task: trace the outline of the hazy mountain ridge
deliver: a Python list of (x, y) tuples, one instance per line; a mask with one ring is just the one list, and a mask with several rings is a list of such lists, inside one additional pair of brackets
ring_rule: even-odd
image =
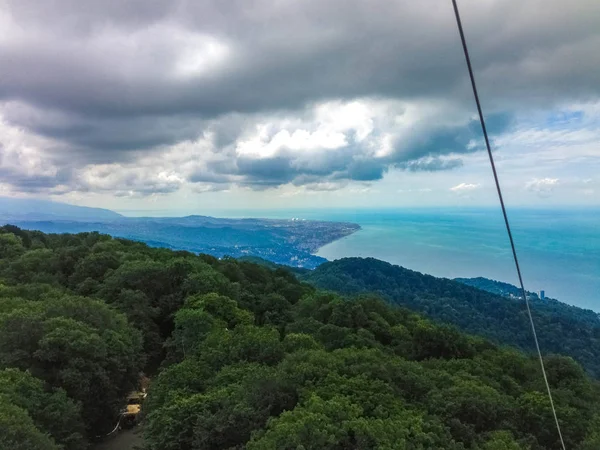
[[(96, 231), (117, 237), (141, 241), (155, 246), (208, 254), (219, 257), (228, 256), (236, 257), (257, 256), (278, 263), (292, 266), (313, 268), (327, 260), (312, 254), (322, 246), (357, 231), (361, 227), (353, 223), (318, 221), (250, 218), (244, 219), (232, 219), (195, 215), (180, 217), (125, 217), (111, 211), (43, 201), (31, 201), (40, 207), (36, 213), (24, 207), (22, 215), (15, 210), (19, 200), (14, 202), (7, 201), (6, 209), (0, 202), (0, 222), (16, 225), (23, 229), (38, 230), (48, 233), (75, 233)], [(46, 206), (53, 214), (47, 213)]]
[(0, 216), (3, 220), (14, 219), (38, 221), (41, 220), (82, 220), (86, 221), (93, 220), (113, 220), (124, 218), (122, 215), (108, 209), (80, 206), (40, 199), (31, 199), (0, 197)]

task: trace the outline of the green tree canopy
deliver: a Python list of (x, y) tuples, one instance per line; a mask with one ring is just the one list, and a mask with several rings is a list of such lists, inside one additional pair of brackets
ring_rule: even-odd
[[(516, 332), (520, 312), (503, 306), (505, 301), (465, 286), (378, 264), (364, 266), (353, 260), (325, 266), (307, 277), (319, 276), (341, 292), (364, 293), (353, 300), (303, 284), (282, 267), (267, 268), (248, 262), (173, 251), (93, 233), (55, 235), (3, 227), (0, 231), (0, 445), (5, 447), (74, 450), (85, 447), (85, 437), (96, 436), (111, 428), (129, 390), (135, 388), (142, 368), (154, 377), (143, 408), (145, 444), (149, 450), (311, 448), (386, 449), (561, 450), (537, 358), (497, 343), (523, 347), (524, 335)], [(600, 335), (587, 315), (572, 312), (554, 317), (547, 310), (540, 318), (543, 327), (567, 329), (566, 340), (556, 339), (550, 348), (573, 356), (548, 355), (544, 357), (562, 431), (569, 450), (598, 449), (598, 412), (600, 389), (577, 362), (584, 362), (588, 371), (593, 372), (595, 340)], [(430, 320), (409, 309), (389, 305), (389, 299), (436, 319)], [(483, 334), (497, 342), (465, 334), (460, 328)], [(374, 290), (385, 296), (388, 303), (367, 292)]]
[(26, 411), (37, 429), (50, 435), (58, 445), (62, 445), (67, 450), (78, 450), (87, 448), (84, 436), (85, 432), (83, 423), (81, 419), (81, 408), (71, 400), (63, 389), (56, 389), (52, 391), (46, 390), (42, 381), (33, 377), (30, 373), (21, 371), (17, 369), (5, 369), (0, 372), (0, 396)]
[(14, 367), (25, 370), (53, 386), (62, 388), (72, 398), (82, 404), (82, 416), (88, 429), (107, 429), (115, 422), (120, 404), (124, 395), (135, 386), (143, 362), (140, 333), (131, 327), (123, 315), (118, 313), (104, 303), (80, 297), (65, 296), (60, 298), (37, 301), (0, 299), (0, 358), (0, 367)]

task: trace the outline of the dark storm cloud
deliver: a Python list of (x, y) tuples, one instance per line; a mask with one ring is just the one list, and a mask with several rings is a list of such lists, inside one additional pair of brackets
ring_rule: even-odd
[(60, 170), (55, 174), (50, 175), (38, 174), (28, 174), (17, 168), (5, 167), (0, 167), (0, 182), (6, 184), (17, 186), (21, 192), (32, 193), (55, 191), (61, 191), (60, 185), (72, 184), (73, 180), (73, 173), (69, 170)]
[[(459, 159), (436, 159), (436, 155), (463, 153), (482, 148), (471, 144), (480, 131), (468, 119), (474, 109), (450, 3), (433, 1), (345, 0), (282, 2), (259, 0), (148, 1), (94, 0), (7, 0), (0, 9), (0, 68), (0, 102), (6, 122), (58, 142), (44, 153), (49, 160), (79, 168), (89, 164), (136, 161), (141, 152), (160, 151), (166, 146), (199, 138), (210, 131), (214, 149), (223, 159), (206, 161), (202, 169), (184, 175), (191, 182), (237, 183), (260, 187), (320, 179), (377, 180), (392, 166), (415, 170), (444, 170), (457, 166)], [(568, 2), (501, 0), (482, 2), (464, 0), (461, 5), (481, 92), (492, 131), (505, 130), (515, 110), (599, 97), (600, 1), (582, 0), (575, 7)], [(236, 144), (263, 116), (294, 115), (304, 121), (312, 104), (329, 100), (354, 98), (393, 99), (406, 102), (448, 102), (464, 126), (431, 122), (414, 131), (408, 140), (395, 142), (392, 154), (373, 158), (371, 150), (346, 131), (347, 145), (308, 160), (284, 149), (268, 158), (236, 155)], [(171, 192), (178, 184), (149, 184), (149, 189)], [(27, 187), (17, 176), (8, 182)]]
[(358, 181), (374, 181), (382, 178), (385, 170), (386, 166), (373, 160), (367, 160), (363, 161), (353, 161), (353, 163), (349, 165), (347, 173), (347, 178)]
[[(335, 150), (317, 152), (306, 159), (294, 152), (285, 151), (274, 157), (257, 159), (253, 158), (238, 158), (235, 171), (229, 165), (222, 168), (221, 173), (234, 173), (249, 179), (250, 183), (263, 180), (270, 185), (277, 185), (292, 182), (296, 185), (335, 180), (374, 181), (381, 179), (390, 166), (411, 171), (432, 171), (449, 170), (461, 167), (463, 162), (460, 158), (452, 157), (441, 158), (440, 156), (479, 150), (484, 144), (477, 145), (481, 134), (479, 121), (471, 121), (466, 126), (443, 127), (411, 142), (402, 140), (395, 143), (395, 148), (389, 155), (380, 157), (370, 157), (364, 154), (364, 145), (356, 141), (352, 131), (347, 136), (348, 145)], [(490, 130), (492, 138), (497, 134), (507, 131), (511, 124), (511, 118), (503, 113), (489, 116)]]
[(235, 159), (235, 169), (228, 165), (212, 165), (213, 170), (217, 170), (224, 175), (233, 173), (244, 180), (244, 185), (269, 186), (277, 186), (282, 184), (291, 183), (297, 186), (329, 180), (344, 180), (371, 181), (381, 179), (386, 168), (390, 164), (388, 159), (373, 160), (364, 156), (362, 147), (353, 143), (335, 150), (323, 150), (315, 152), (308, 157), (288, 150), (284, 150), (276, 156), (259, 158), (249, 157), (239, 157)]
[[(399, 167), (411, 167), (416, 170), (423, 166), (419, 159), (438, 155), (448, 155), (454, 153), (467, 153), (485, 149), (479, 120), (472, 119), (463, 126), (438, 126), (432, 125), (428, 133), (418, 136), (411, 143), (408, 148), (403, 148), (404, 152), (392, 160)], [(486, 127), (491, 138), (509, 131), (513, 122), (512, 115), (505, 113), (489, 114), (486, 120)], [(445, 168), (443, 164), (438, 168), (432, 170), (441, 170)], [(414, 160), (415, 164), (406, 164)], [(456, 167), (449, 165), (448, 169)]]
[(444, 159), (437, 157), (428, 157), (417, 160), (398, 164), (398, 166), (413, 172), (422, 171), (432, 172), (437, 171), (454, 169), (463, 166), (463, 162), (460, 158)]
[[(0, 61), (5, 69), (0, 91), (5, 98), (18, 98), (32, 103), (93, 116), (101, 115), (130, 117), (142, 114), (168, 115), (185, 112), (210, 117), (236, 110), (250, 112), (273, 108), (298, 108), (307, 101), (331, 98), (376, 95), (399, 98), (446, 95), (467, 86), (450, 3), (409, 2), (342, 0), (294, 2), (234, 1), (171, 2), (170, 8), (155, 2), (106, 2), (60, 0), (48, 7), (34, 0), (11, 0), (9, 9), (16, 24), (37, 28), (33, 38), (10, 45), (10, 35), (0, 51)], [(490, 100), (495, 93), (514, 99), (524, 85), (530, 92), (530, 98), (562, 83), (562, 95), (595, 91), (598, 87), (598, 77), (573, 65), (568, 73), (559, 66), (549, 66), (540, 74), (522, 66), (532, 61), (547, 65), (560, 62), (552, 60), (558, 48), (581, 43), (571, 60), (580, 56), (588, 40), (597, 36), (599, 6), (596, 1), (583, 1), (577, 9), (560, 2), (532, 1), (524, 5), (514, 0), (492, 2), (487, 9), (475, 2), (463, 2), (465, 20), (473, 46), (473, 54)], [(181, 43), (168, 35), (168, 30), (211, 35), (231, 49), (231, 57), (211, 74), (194, 79), (173, 79), (169, 74)], [(510, 78), (500, 79), (494, 74), (508, 68), (515, 70)], [(583, 66), (598, 62), (598, 55), (588, 53)]]

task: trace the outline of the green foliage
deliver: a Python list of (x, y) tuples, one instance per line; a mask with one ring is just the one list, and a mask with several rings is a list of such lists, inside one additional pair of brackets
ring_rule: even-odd
[[(61, 388), (72, 399), (79, 403), (88, 436), (96, 436), (113, 427), (127, 392), (136, 386), (140, 369), (152, 373), (161, 365), (183, 359), (186, 343), (185, 353), (195, 353), (201, 341), (210, 334), (212, 342), (219, 339), (219, 333), (228, 334), (232, 347), (223, 345), (205, 352), (204, 359), (219, 368), (247, 353), (247, 360), (274, 364), (282, 358), (283, 352), (278, 332), (270, 328), (254, 328), (258, 316), (261, 325), (282, 326), (289, 318), (291, 304), (313, 289), (301, 284), (285, 270), (275, 272), (252, 264), (160, 249), (153, 249), (143, 244), (92, 233), (73, 235), (52, 235), (6, 226), (0, 229), (0, 369), (11, 367), (29, 371), (51, 388)], [(73, 421), (72, 432), (79, 433), (79, 421)], [(203, 329), (203, 318), (208, 321)]]
[(13, 367), (29, 371), (52, 386), (64, 389), (70, 397), (82, 404), (82, 416), (88, 430), (109, 428), (115, 420), (121, 399), (135, 384), (141, 365), (141, 335), (129, 326), (123, 315), (119, 314), (103, 303), (80, 297), (64, 296), (40, 301), (0, 299), (0, 367)]
[(77, 450), (87, 448), (84, 437), (84, 427), (81, 418), (81, 408), (69, 398), (64, 390), (60, 389), (49, 392), (45, 390), (43, 382), (30, 374), (16, 369), (4, 369), (0, 374), (0, 396), (14, 405), (19, 407), (26, 411), (37, 429), (50, 435), (58, 445), (62, 445), (67, 450)]
[[(312, 293), (290, 305), (286, 315), (290, 318), (283, 329), (268, 326), (240, 325), (228, 330), (223, 318), (232, 316), (215, 307), (210, 314), (199, 299), (189, 299), (184, 310), (202, 311), (202, 323), (212, 324), (196, 336), (196, 347), (182, 362), (169, 367), (158, 377), (150, 393), (146, 434), (149, 449), (224, 449), (233, 448), (266, 449), (330, 448), (381, 449), (559, 449), (559, 443), (536, 360), (509, 349), (501, 349), (479, 338), (467, 336), (448, 326), (436, 325), (408, 311), (392, 308), (373, 298), (365, 297), (349, 302), (331, 294)], [(571, 358), (551, 357), (548, 361), (548, 374), (554, 390), (564, 436), (571, 449), (596, 438), (590, 430), (592, 414), (600, 398), (598, 389)], [(228, 298), (222, 300), (225, 311), (236, 310)], [(201, 374), (202, 382), (192, 375), (192, 366)], [(171, 400), (152, 403), (155, 396)]]
[(286, 335), (283, 341), (283, 348), (286, 353), (292, 353), (296, 351), (318, 349), (322, 347), (319, 344), (312, 336), (308, 334), (298, 333), (291, 333)]
[[(147, 247), (143, 244), (91, 233), (75, 235), (48, 235), (4, 227), (0, 232), (0, 357), (0, 423), (0, 447), (76, 450), (85, 446), (84, 426), (89, 438), (112, 427), (127, 391), (134, 388), (141, 369), (154, 377), (143, 408), (145, 444), (148, 450), (247, 449), (407, 449), (552, 450), (560, 448), (537, 360), (510, 348), (499, 348), (493, 344), (366, 295), (350, 301), (332, 293), (319, 292), (280, 267), (270, 268), (247, 262)], [(454, 291), (454, 285), (407, 271), (406, 279), (395, 281), (390, 292), (403, 304), (464, 328), (470, 320), (480, 329), (487, 323), (495, 341), (521, 345), (522, 336), (509, 336), (517, 313), (510, 315), (495, 298), (488, 301), (476, 290)], [(600, 390), (573, 358), (555, 355), (544, 358), (567, 448), (588, 450), (598, 448)], [(362, 292), (373, 286), (387, 287), (392, 274), (351, 264), (352, 276), (330, 270), (327, 282), (341, 291)], [(488, 314), (499, 313), (507, 325), (502, 335)], [(489, 309), (468, 315), (478, 300)]]
[(12, 233), (0, 233), (0, 259), (4, 260), (3, 263), (7, 260), (12, 259), (17, 257), (25, 251), (22, 241), (18, 236)]
[(361, 407), (343, 396), (335, 396), (325, 400), (313, 394), (308, 400), (293, 410), (285, 412), (280, 416), (269, 421), (266, 430), (256, 433), (246, 448), (256, 450), (299, 449), (341, 449), (457, 449), (462, 447), (452, 441), (439, 424), (431, 423), (416, 411), (400, 410), (386, 417), (376, 418), (365, 415)]
[[(196, 383), (195, 390), (176, 390), (177, 394), (160, 407), (153, 402), (147, 406), (149, 413), (146, 428), (147, 441), (151, 449), (183, 449), (187, 448), (202, 449), (229, 448), (244, 444), (250, 439), (252, 431), (264, 426), (270, 416), (280, 414), (283, 410), (294, 408), (296, 401), (295, 391), (290, 385), (280, 378), (275, 370), (269, 367), (254, 363), (245, 363), (238, 365), (224, 367), (208, 385), (201, 386)], [(164, 389), (165, 381), (181, 386), (179, 377), (174, 383), (171, 368), (162, 373), (170, 373), (167, 380), (161, 375), (158, 381), (159, 389)], [(153, 400), (157, 388), (153, 387), (149, 402)], [(176, 366), (183, 366), (187, 360)], [(172, 436), (179, 436), (175, 441)]]
[[(368, 293), (375, 293), (394, 305), (406, 307), (441, 323), (451, 324), (466, 332), (481, 335), (499, 344), (510, 345), (532, 353), (535, 349), (528, 319), (521, 300), (507, 298), (454, 281), (426, 275), (371, 258), (346, 258), (322, 264), (316, 269), (301, 276), (318, 288), (332, 291), (345, 295), (356, 295)], [(543, 301), (532, 298), (534, 318), (541, 348), (546, 352), (568, 355), (574, 358), (593, 376), (600, 378), (600, 322), (595, 312), (567, 305), (554, 300)]]
[(197, 393), (201, 393), (205, 390), (209, 380), (215, 375), (215, 372), (205, 363), (195, 358), (186, 358), (180, 363), (171, 365), (160, 372), (150, 387), (151, 394), (145, 402), (144, 409), (151, 411), (156, 410), (174, 402), (178, 398), (185, 398)]
[(27, 413), (25, 409), (21, 408), (7, 400), (4, 396), (0, 395), (0, 449), (21, 450), (60, 450), (59, 446), (55, 444), (51, 437), (38, 429), (31, 418)]
[(579, 448), (581, 450), (594, 450), (600, 448), (600, 414), (596, 414), (589, 424), (588, 433), (586, 437), (583, 442)]
[(530, 448), (528, 445), (518, 443), (514, 438), (511, 432), (507, 431), (496, 431), (492, 432), (481, 447), (481, 450), (526, 450)]
[(202, 361), (206, 362), (213, 369), (217, 370), (227, 365), (242, 361), (247, 362), (257, 362), (269, 365), (277, 364), (284, 356), (283, 346), (279, 338), (279, 333), (273, 328), (250, 326), (238, 326), (233, 330), (221, 329), (211, 332), (200, 345), (197, 352)]

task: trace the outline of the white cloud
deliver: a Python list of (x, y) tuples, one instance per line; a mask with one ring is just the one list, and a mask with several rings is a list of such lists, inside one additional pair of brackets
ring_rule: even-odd
[[(474, 111), (451, 8), (432, 11), (424, 2), (360, 1), (250, 2), (252, 7), (240, 8), (237, 1), (173, 2), (134, 1), (134, 6), (124, 8), (121, 1), (57, 0), (47, 4), (36, 0), (0, 0), (0, 57), (4, 69), (0, 89), (0, 192), (66, 195), (120, 197), (116, 203), (153, 196), (166, 204), (184, 197), (222, 198), (225, 203), (241, 192), (259, 205), (280, 193), (299, 199), (303, 194), (326, 199), (337, 205), (345, 194), (349, 203), (358, 192), (375, 203), (418, 200), (443, 203), (487, 199), (490, 174), (478, 127), (469, 127)], [(565, 1), (465, 0), (465, 10), (471, 17), (468, 33), (473, 43), (478, 83), (486, 95), (486, 110), (503, 187), (519, 201), (533, 201), (552, 192), (552, 201), (599, 203), (600, 107), (598, 84), (600, 29), (597, 22), (600, 1), (584, 0), (576, 7)], [(397, 174), (380, 196), (372, 195), (393, 171)]]
[(461, 183), (449, 189), (452, 191), (457, 192), (467, 192), (475, 190), (479, 188), (480, 188), (480, 184)]
[(525, 184), (526, 189), (535, 192), (542, 194), (550, 194), (559, 183), (559, 178), (534, 178)]
[(230, 50), (225, 44), (210, 36), (197, 35), (190, 33), (179, 33), (180, 44), (179, 42), (180, 54), (174, 68), (174, 74), (176, 77), (189, 78), (198, 78), (215, 69), (226, 62), (230, 54)]

